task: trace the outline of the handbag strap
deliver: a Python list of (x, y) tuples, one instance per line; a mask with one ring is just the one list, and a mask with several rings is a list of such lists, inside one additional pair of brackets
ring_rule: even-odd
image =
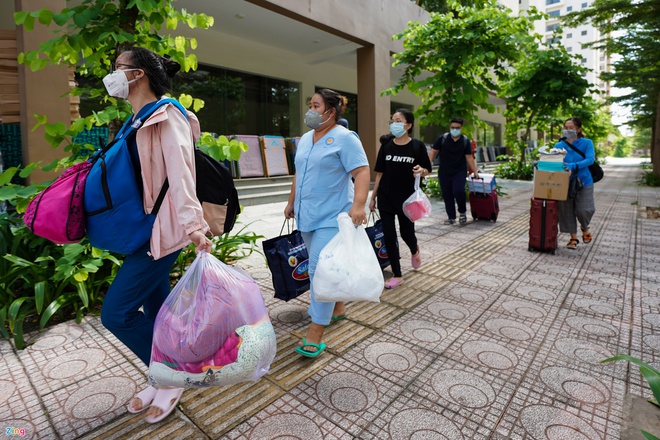
[(565, 139), (560, 139), (576, 152), (582, 156), (584, 158), (582, 159), (586, 158), (586, 156), (583, 152), (578, 149), (567, 140)]
[(288, 235), (289, 234), (291, 234), (295, 228), (295, 219), (293, 219), (285, 218), (279, 234), (281, 237), (284, 230), (284, 227), (287, 226)]

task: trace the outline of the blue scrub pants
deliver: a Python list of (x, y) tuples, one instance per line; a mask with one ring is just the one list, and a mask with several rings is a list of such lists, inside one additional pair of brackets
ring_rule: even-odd
[(172, 267), (180, 251), (175, 252), (154, 261), (147, 253), (150, 249), (148, 243), (133, 254), (127, 255), (105, 297), (101, 313), (102, 324), (143, 361), (148, 366), (150, 361), (155, 319), (161, 306), (170, 292), (170, 282), (169, 275)]
[(304, 241), (308, 251), (309, 257), (309, 266), (308, 271), (311, 283), (310, 287), (311, 297), (309, 309), (309, 314), (313, 323), (321, 325), (329, 325), (335, 304), (334, 302), (317, 302), (314, 295), (313, 284), (314, 275), (321, 251), (327, 244), (339, 231), (338, 227), (322, 228), (309, 232), (301, 232)]
[(459, 173), (461, 172), (450, 175), (439, 175), (439, 180), (442, 192), (442, 195), (448, 219), (455, 220), (456, 218), (456, 208), (455, 204), (457, 204), (459, 213), (466, 213), (466, 195), (465, 186), (466, 178), (465, 173)]

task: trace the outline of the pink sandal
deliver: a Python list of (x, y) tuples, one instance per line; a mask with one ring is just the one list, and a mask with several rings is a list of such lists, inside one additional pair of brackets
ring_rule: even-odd
[[(142, 412), (150, 406), (156, 395), (157, 389), (152, 386), (149, 386), (141, 391), (133, 398), (129, 402), (127, 406), (127, 410), (129, 413), (136, 414)], [(135, 398), (139, 398), (142, 403), (142, 409), (137, 410), (132, 407), (132, 403)]]
[(385, 288), (390, 289), (397, 287), (403, 283), (403, 279), (393, 277), (388, 280), (384, 283)]
[(422, 264), (421, 257), (421, 250), (419, 246), (417, 247), (417, 251), (411, 258), (411, 264), (414, 269), (416, 269), (420, 268)]
[(164, 419), (175, 409), (184, 390), (183, 388), (158, 388), (155, 398), (150, 406), (159, 408), (162, 412), (160, 415), (154, 417), (150, 416), (146, 416), (146, 421), (151, 424), (156, 423)]

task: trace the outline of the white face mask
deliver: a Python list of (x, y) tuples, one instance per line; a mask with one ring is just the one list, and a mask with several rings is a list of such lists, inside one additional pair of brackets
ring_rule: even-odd
[(125, 72), (137, 70), (142, 70), (134, 68), (135, 69), (117, 70), (109, 73), (102, 79), (107, 92), (110, 96), (125, 99), (128, 97), (129, 91), (129, 84), (138, 80), (137, 78), (130, 81), (127, 78)]

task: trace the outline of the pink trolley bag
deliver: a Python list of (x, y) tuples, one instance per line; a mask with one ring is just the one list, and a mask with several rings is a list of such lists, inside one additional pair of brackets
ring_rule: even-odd
[(84, 161), (69, 168), (49, 186), (31, 200), (27, 207), (23, 220), (30, 231), (57, 244), (67, 244), (79, 242), (85, 235), (85, 217), (83, 207), (83, 197), (86, 179), (92, 164), (88, 161)]

